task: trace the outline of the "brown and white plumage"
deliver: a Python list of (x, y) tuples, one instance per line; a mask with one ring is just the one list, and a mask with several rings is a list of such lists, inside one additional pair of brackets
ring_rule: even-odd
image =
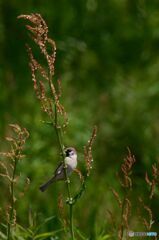
[[(68, 177), (76, 167), (77, 165), (77, 154), (75, 149), (71, 147), (65, 149), (65, 153), (66, 157), (65, 158), (65, 162), (67, 169), (66, 167)], [(64, 164), (64, 163), (61, 163), (56, 169), (53, 176), (45, 183), (40, 186), (40, 190), (43, 192), (47, 189), (49, 185), (56, 181), (62, 180), (65, 179)]]

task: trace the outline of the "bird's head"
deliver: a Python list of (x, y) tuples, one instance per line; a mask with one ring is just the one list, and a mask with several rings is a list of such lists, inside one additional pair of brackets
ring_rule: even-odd
[(67, 157), (72, 157), (70, 158), (77, 157), (77, 154), (75, 148), (71, 147), (69, 147), (65, 149), (66, 158)]

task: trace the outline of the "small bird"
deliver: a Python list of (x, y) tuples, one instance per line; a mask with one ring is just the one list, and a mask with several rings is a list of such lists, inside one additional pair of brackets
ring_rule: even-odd
[[(76, 151), (73, 147), (69, 147), (64, 150), (65, 154), (65, 158), (64, 160), (66, 165), (67, 175), (69, 176), (76, 167), (77, 165), (77, 155)], [(42, 185), (41, 185), (39, 189), (43, 192), (47, 189), (49, 185), (56, 181), (63, 180), (65, 179), (64, 164), (65, 163), (60, 163), (58, 167), (56, 169), (53, 176), (45, 183)]]

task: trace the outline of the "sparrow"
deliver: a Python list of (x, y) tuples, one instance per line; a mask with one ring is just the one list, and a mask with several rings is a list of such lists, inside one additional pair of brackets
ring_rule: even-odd
[[(75, 169), (77, 165), (77, 153), (74, 147), (69, 147), (64, 150), (65, 154), (65, 158), (64, 160), (66, 166), (67, 176), (71, 176), (70, 175)], [(45, 183), (40, 186), (40, 191), (44, 192), (49, 186), (51, 184), (55, 182), (60, 180), (64, 180), (65, 179), (64, 164), (64, 163), (60, 163), (56, 169), (52, 177)]]

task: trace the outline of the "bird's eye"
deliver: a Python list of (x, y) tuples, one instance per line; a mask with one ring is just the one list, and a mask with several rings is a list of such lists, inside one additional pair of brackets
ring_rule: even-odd
[(71, 151), (67, 150), (65, 152), (66, 156), (69, 156), (70, 152)]

